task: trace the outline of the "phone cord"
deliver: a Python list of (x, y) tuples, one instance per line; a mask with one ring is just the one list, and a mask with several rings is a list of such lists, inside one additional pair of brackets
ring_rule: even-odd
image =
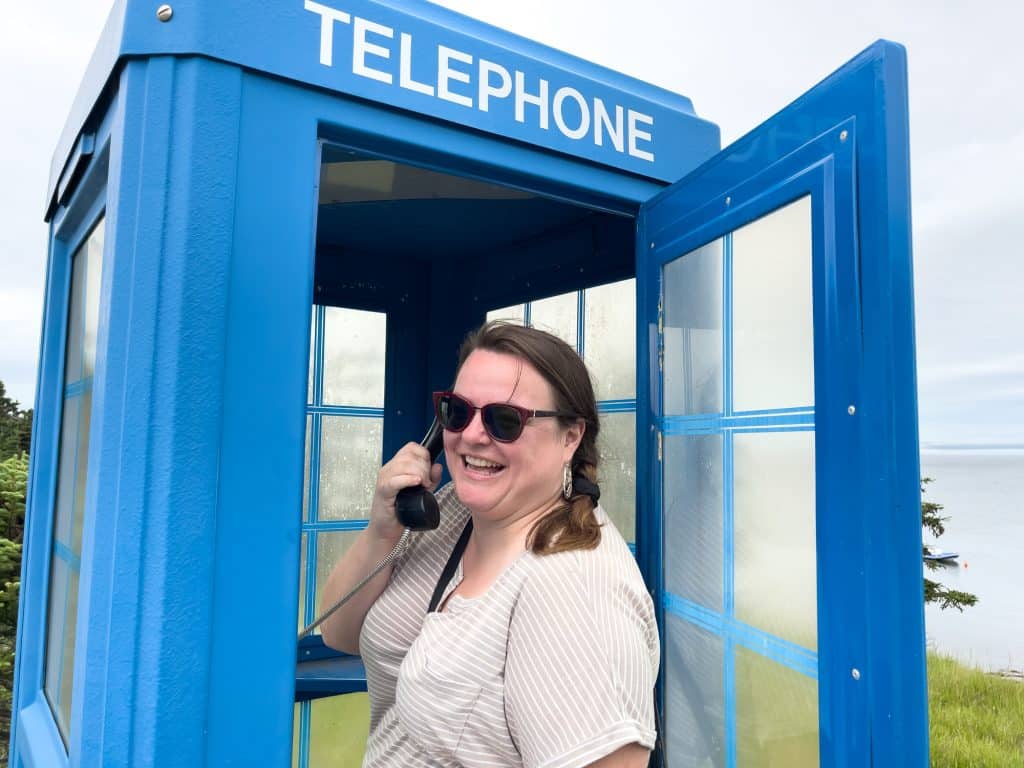
[(404, 554), (408, 547), (412, 531), (406, 527), (402, 533), (400, 538), (389, 554), (375, 566), (373, 570), (345, 595), (298, 634), (298, 642), (312, 633), (318, 626), (346, 603), (361, 589), (379, 573)]

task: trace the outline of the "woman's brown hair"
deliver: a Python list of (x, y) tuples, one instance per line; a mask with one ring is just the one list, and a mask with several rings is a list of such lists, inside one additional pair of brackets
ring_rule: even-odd
[[(555, 399), (554, 410), (574, 414), (585, 423), (584, 433), (570, 464), (573, 476), (582, 476), (596, 486), (598, 461), (597, 438), (600, 426), (592, 383), (586, 366), (574, 349), (558, 337), (544, 331), (503, 321), (491, 321), (468, 335), (460, 348), (458, 370), (473, 351), (480, 349), (514, 356), (531, 364), (551, 386)], [(572, 497), (537, 521), (530, 533), (529, 547), (536, 554), (551, 554), (563, 551), (593, 549), (599, 544), (601, 531), (594, 512), (596, 500), (574, 488)], [(568, 427), (577, 420), (570, 417), (558, 417), (562, 427)]]

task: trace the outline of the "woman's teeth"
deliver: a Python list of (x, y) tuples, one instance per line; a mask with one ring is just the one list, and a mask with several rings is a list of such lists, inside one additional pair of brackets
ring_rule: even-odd
[(497, 471), (503, 468), (501, 464), (491, 461), (471, 456), (464, 456), (464, 461), (467, 467), (477, 470), (490, 472)]

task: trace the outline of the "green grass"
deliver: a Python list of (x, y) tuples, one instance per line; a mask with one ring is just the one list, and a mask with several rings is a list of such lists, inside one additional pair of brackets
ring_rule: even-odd
[(932, 768), (1024, 768), (1024, 683), (1003, 679), (964, 666), (952, 660), (929, 652), (928, 659), (929, 708)]

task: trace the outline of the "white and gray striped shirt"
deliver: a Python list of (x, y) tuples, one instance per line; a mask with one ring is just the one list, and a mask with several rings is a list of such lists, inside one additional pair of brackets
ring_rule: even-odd
[[(500, 575), (484, 595), (469, 599), (453, 594), (443, 612), (426, 613), (432, 591), (469, 515), (450, 484), (437, 493), (443, 520), (438, 530), (419, 534), (393, 571), (389, 584), (366, 616), (360, 639), (371, 705), (371, 721), (364, 768), (403, 766), (515, 766), (553, 768), (584, 766), (630, 743), (654, 745), (653, 689), (659, 665), (658, 635), (652, 602), (628, 546), (600, 507), (596, 511), (603, 528), (598, 548), (539, 556), (526, 551)], [(462, 581), (461, 562), (444, 596)]]

